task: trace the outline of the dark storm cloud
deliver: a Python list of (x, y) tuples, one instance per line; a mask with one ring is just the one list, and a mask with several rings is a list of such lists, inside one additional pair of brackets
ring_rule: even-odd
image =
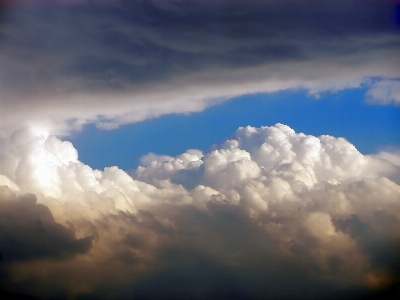
[(1, 189), (1, 196), (0, 203), (1, 207), (0, 216), (0, 238), (1, 264), (41, 259), (60, 259), (71, 258), (76, 255), (88, 251), (91, 246), (93, 237), (89, 237), (76, 239), (73, 231), (62, 226), (56, 223), (50, 211), (46, 206), (36, 203), (36, 196), (32, 195), (16, 196), (4, 186)]
[[(137, 215), (122, 212), (118, 215), (108, 215), (95, 223), (100, 239), (106, 239), (107, 231), (118, 228), (117, 238), (121, 241), (108, 244), (107, 257), (95, 255), (90, 259), (79, 262), (66, 262), (53, 272), (56, 276), (44, 276), (37, 271), (20, 283), (11, 276), (7, 277), (9, 292), (22, 291), (29, 295), (35, 295), (42, 299), (221, 299), (338, 299), (363, 299), (372, 292), (362, 286), (351, 286), (344, 289), (327, 279), (330, 275), (340, 276), (341, 259), (337, 257), (331, 257), (329, 270), (322, 269), (312, 252), (319, 247), (318, 242), (306, 232), (297, 233), (300, 243), (292, 242), (291, 255), (284, 255), (277, 242), (257, 225), (240, 207), (214, 201), (208, 203), (206, 211), (190, 205), (157, 205), (154, 212), (142, 211)], [(160, 218), (167, 217), (174, 224), (174, 228), (166, 227), (156, 220), (153, 213)], [(92, 286), (81, 292), (77, 288), (83, 277), (83, 282), (90, 282)], [(22, 274), (29, 271), (29, 267), (19, 269)], [(71, 272), (71, 267), (75, 263), (75, 274)], [(146, 254), (152, 255), (150, 260), (146, 259)], [(72, 280), (71, 276), (76, 276), (78, 281)], [(52, 265), (42, 265), (51, 269)], [(91, 260), (96, 257), (95, 264)]]
[[(145, 101), (142, 95), (157, 90), (167, 104), (176, 96), (167, 94), (179, 88), (188, 104), (193, 94), (219, 83), (223, 86), (230, 82), (243, 82), (278, 78), (284, 82), (291, 79), (299, 80), (329, 77), (337, 73), (343, 63), (342, 58), (356, 56), (344, 63), (347, 67), (364, 65), (370, 70), (371, 61), (380, 61), (384, 55), (400, 48), (399, 31), (395, 21), (395, 4), (389, 1), (359, 1), (353, 0), (329, 1), (156, 1), (141, 0), (137, 1), (103, 1), (99, 4), (85, 1), (56, 5), (57, 1), (45, 1), (3, 5), (0, 36), (2, 69), (0, 73), (2, 100), (9, 113), (20, 114), (28, 107), (33, 107), (36, 116), (45, 115), (60, 120), (76, 118), (81, 119), (83, 123), (101, 116), (112, 119), (127, 113), (140, 110), (143, 102), (148, 104), (144, 116), (179, 111), (156, 104), (158, 100)], [(332, 70), (323, 72), (324, 76), (315, 75), (313, 70), (318, 59), (327, 62), (337, 63)], [(119, 107), (126, 107), (120, 113), (109, 107), (110, 98), (117, 98), (121, 94), (129, 95), (129, 100), (118, 100)], [(221, 97), (225, 92), (213, 91), (206, 95), (196, 95), (200, 98)], [(251, 76), (234, 73), (245, 68), (257, 68)], [(136, 117), (122, 117), (119, 123), (127, 122), (145, 117), (136, 112)], [(194, 92), (183, 91), (185, 86), (196, 86), (202, 83), (207, 87), (194, 89)], [(364, 72), (361, 76), (381, 76), (382, 70)], [(80, 112), (65, 106), (65, 101), (84, 108)], [(282, 70), (278, 63), (284, 65), (299, 63), (306, 64)], [(187, 107), (186, 111), (194, 111), (202, 108)], [(244, 87), (242, 93), (255, 91)], [(344, 80), (354, 80), (358, 73)], [(300, 77), (298, 68), (305, 68)], [(104, 93), (105, 100), (100, 98), (98, 93)], [(389, 67), (386, 76), (393, 75)], [(90, 99), (81, 95), (92, 95)]]
[(400, 278), (400, 241), (395, 237), (400, 230), (400, 222), (398, 218), (385, 210), (379, 210), (374, 213), (373, 225), (375, 224), (374, 228), (364, 222), (356, 215), (352, 215), (350, 218), (336, 221), (336, 228), (348, 234), (357, 241), (363, 250), (370, 258), (370, 267), (387, 271)]
[[(90, 292), (81, 294), (77, 299), (160, 299), (263, 299), (271, 297), (275, 299), (289, 299), (295, 297), (299, 299), (319, 298), (330, 299), (340, 296), (364, 295), (365, 290), (356, 288), (343, 291), (336, 285), (319, 278), (325, 274), (313, 260), (311, 252), (312, 244), (305, 240), (302, 253), (298, 252), (290, 258), (281, 253), (275, 241), (250, 219), (242, 209), (236, 206), (215, 202), (208, 203), (207, 211), (188, 205), (179, 207), (172, 205), (161, 205), (155, 208), (159, 217), (168, 217), (174, 224), (174, 229), (165, 227), (158, 222), (151, 213), (142, 211), (137, 217), (127, 214), (107, 217), (107, 224), (126, 222), (132, 231), (138, 230), (141, 237), (135, 236), (131, 233), (127, 234), (122, 244), (114, 244), (113, 255), (103, 267), (122, 264), (114, 274), (113, 281), (107, 281), (107, 273), (91, 274), (103, 279)], [(144, 271), (139, 269), (140, 276), (132, 274), (128, 275), (124, 269), (135, 268), (144, 263), (146, 266)], [(142, 252), (152, 252), (153, 258), (147, 262), (140, 255), (136, 256), (131, 252)], [(158, 239), (156, 248), (152, 248), (150, 240)]]
[[(103, 260), (101, 268), (104, 272), (96, 273), (91, 269), (90, 277), (97, 278), (97, 283), (90, 291), (79, 294), (77, 299), (206, 299), (294, 299), (363, 299), (372, 291), (362, 286), (347, 287), (343, 289), (338, 285), (326, 279), (333, 274), (340, 275), (342, 261), (333, 255), (329, 261), (330, 269), (323, 269), (316, 263), (313, 251), (319, 247), (318, 242), (306, 232), (297, 233), (300, 243), (292, 242), (291, 255), (287, 256), (283, 253), (274, 239), (263, 231), (240, 207), (212, 201), (207, 204), (207, 211), (190, 205), (177, 206), (173, 205), (157, 205), (154, 212), (160, 218), (166, 217), (175, 224), (173, 230), (157, 222), (152, 213), (143, 211), (135, 216), (123, 212), (118, 216), (108, 216), (96, 226), (99, 230), (102, 225), (114, 226), (126, 224), (128, 234), (122, 234), (122, 242), (112, 245), (113, 250), (107, 260)], [(133, 253), (151, 253), (152, 257), (149, 262), (142, 255)], [(157, 240), (155, 249), (151, 244), (151, 240)], [(38, 280), (37, 284), (47, 284)]]
[[(189, 297), (193, 299), (263, 299), (270, 297), (281, 299), (288, 297), (303, 295), (306, 289), (314, 296), (321, 292), (326, 293), (330, 286), (321, 282), (316, 285), (316, 278), (311, 279), (313, 275), (303, 273), (305, 279), (298, 281), (301, 273), (301, 266), (294, 261), (284, 259), (280, 254), (273, 240), (260, 230), (241, 208), (212, 201), (208, 206), (208, 211), (200, 211), (196, 208), (188, 206), (178, 210), (174, 220), (176, 227), (175, 236), (165, 244), (157, 251), (155, 264), (156, 269), (137, 283), (135, 287), (120, 295), (121, 299), (130, 294), (136, 295), (144, 299), (154, 299), (161, 297), (168, 299), (177, 299)], [(309, 286), (309, 281), (314, 281), (314, 287)], [(170, 209), (163, 207), (166, 212)]]
[(150, 80), (158, 80), (217, 65), (233, 68), (275, 61), (310, 59), (317, 55), (338, 55), (368, 51), (374, 47), (391, 48), (400, 46), (398, 40), (375, 43), (371, 37), (377, 38), (398, 32), (393, 19), (394, 6), (378, 1), (350, 1), (266, 1), (203, 3), (195, 1), (170, 2), (134, 1), (124, 1), (108, 6), (83, 5), (59, 6), (43, 5), (12, 8), (5, 21), (2, 40), (4, 59), (20, 62), (27, 68), (26, 73), (17, 68), (3, 79), (6, 85), (12, 84), (30, 90), (38, 84), (43, 84), (47, 87), (57, 83), (57, 78), (62, 80), (82, 78), (87, 80), (69, 87), (73, 90), (103, 88), (113, 88), (120, 89), (135, 82), (146, 82)]

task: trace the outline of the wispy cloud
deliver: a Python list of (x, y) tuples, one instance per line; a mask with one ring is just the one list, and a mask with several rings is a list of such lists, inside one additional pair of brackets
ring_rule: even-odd
[(400, 105), (400, 80), (383, 80), (376, 83), (374, 83), (366, 95), (367, 101), (373, 104), (378, 104), (387, 105), (391, 104)]

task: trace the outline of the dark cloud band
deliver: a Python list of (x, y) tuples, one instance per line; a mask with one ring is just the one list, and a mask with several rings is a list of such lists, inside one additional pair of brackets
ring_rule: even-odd
[[(32, 121), (45, 118), (55, 123), (77, 120), (76, 124), (100, 121), (104, 118), (116, 124), (126, 123), (165, 113), (179, 112), (173, 102), (185, 103), (184, 112), (200, 110), (207, 106), (210, 98), (222, 98), (245, 93), (268, 91), (265, 85), (269, 83), (279, 89), (298, 87), (310, 88), (310, 80), (321, 89), (334, 89), (335, 84), (341, 88), (347, 82), (370, 76), (396, 77), (399, 62), (394, 55), (400, 47), (399, 28), (395, 21), (395, 4), (390, 2), (345, 0), (338, 1), (154, 1), (112, 1), (108, 4), (87, 2), (58, 5), (52, 3), (33, 5), (5, 5), (3, 9), (0, 35), (2, 68), (0, 74), (5, 126), (13, 122), (6, 120), (9, 114), (18, 115), (20, 119)], [(232, 85), (243, 88), (228, 95)], [(117, 101), (120, 111), (113, 109), (112, 101)], [(182, 100), (173, 94), (180, 89)], [(30, 116), (25, 110), (30, 106)], [(161, 94), (163, 105), (158, 102)], [(209, 91), (203, 95), (197, 91)], [(78, 104), (81, 109), (73, 109)]]

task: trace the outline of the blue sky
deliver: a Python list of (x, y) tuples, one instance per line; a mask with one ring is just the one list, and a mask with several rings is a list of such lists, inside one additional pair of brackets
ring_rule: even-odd
[(80, 160), (94, 168), (102, 169), (105, 167), (115, 165), (127, 170), (138, 167), (140, 157), (150, 152), (162, 155), (176, 156), (184, 152), (188, 149), (199, 149), (206, 153), (211, 145), (219, 142), (234, 134), (237, 128), (249, 125), (254, 127), (271, 126), (278, 122), (291, 126), (295, 131), (317, 136), (325, 134), (345, 138), (355, 145), (361, 153), (366, 154), (377, 152), (386, 148), (400, 146), (400, 110), (398, 106), (392, 105), (385, 106), (370, 104), (365, 101), (366, 88), (358, 88), (335, 92), (326, 92), (321, 94), (319, 99), (309, 95), (303, 90), (292, 90), (266, 94), (244, 95), (207, 109), (203, 112), (184, 115), (172, 114), (130, 125), (126, 125), (112, 131), (100, 130), (92, 125), (86, 126), (83, 131), (74, 134), (68, 138), (78, 150)]

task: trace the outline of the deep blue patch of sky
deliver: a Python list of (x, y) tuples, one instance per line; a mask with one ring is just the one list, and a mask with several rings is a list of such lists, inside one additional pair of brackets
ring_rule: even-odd
[(278, 122), (288, 125), (296, 131), (318, 136), (324, 134), (344, 137), (352, 143), (364, 154), (372, 153), (386, 147), (400, 147), (400, 108), (393, 106), (383, 106), (367, 104), (364, 100), (366, 89), (352, 89), (333, 93), (324, 93), (319, 100), (308, 96), (306, 91), (302, 90), (292, 91), (285, 91), (269, 94), (244, 95), (208, 109), (202, 112), (188, 115), (168, 115), (134, 124), (123, 126), (117, 130), (107, 131), (96, 129), (94, 125), (86, 126), (83, 131), (68, 138), (78, 150), (80, 160), (91, 167), (99, 169), (115, 165), (125, 170), (131, 170), (138, 166), (140, 157), (150, 152), (167, 155), (174, 156), (184, 152), (188, 149), (199, 149), (206, 153), (212, 145), (234, 134), (237, 127), (250, 125), (256, 127), (273, 125)]

